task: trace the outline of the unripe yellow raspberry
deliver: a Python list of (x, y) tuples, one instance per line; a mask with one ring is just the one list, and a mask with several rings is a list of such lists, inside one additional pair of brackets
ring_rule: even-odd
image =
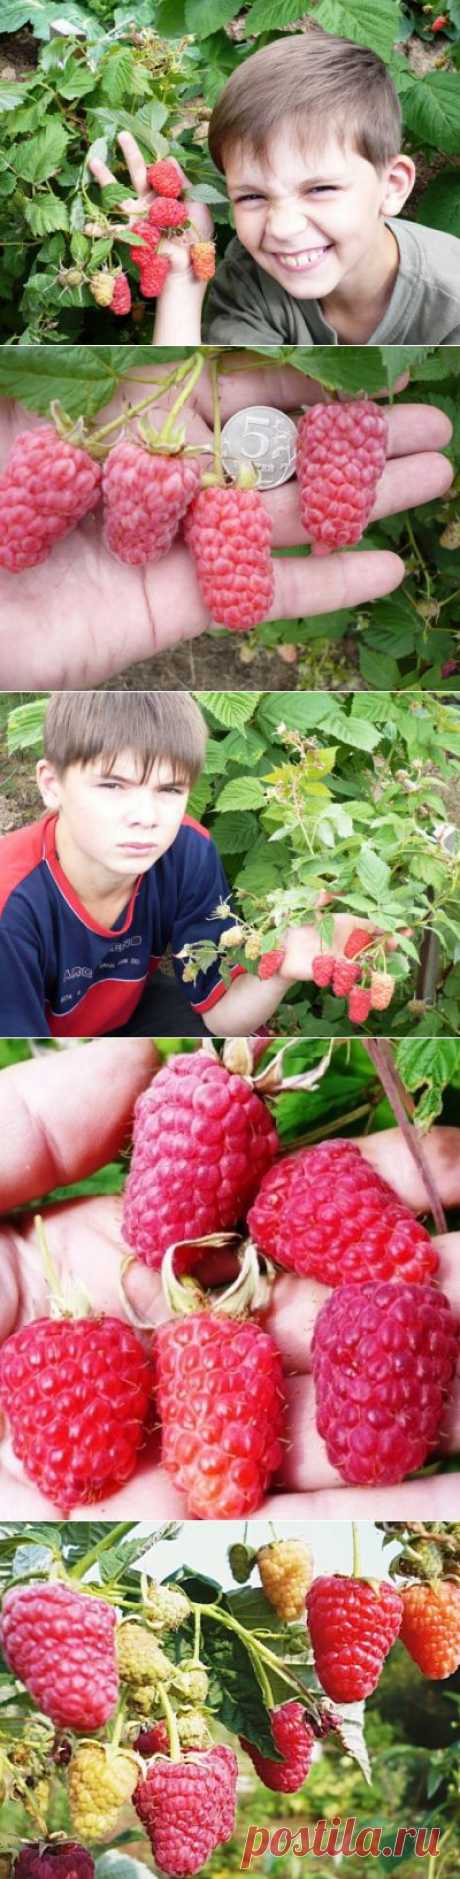
[(129, 1712), (150, 1718), (157, 1705), (158, 1697), (158, 1685), (153, 1685), (146, 1684), (138, 1687), (130, 1687), (128, 1694), (129, 1698)]
[(115, 283), (114, 276), (105, 270), (98, 270), (92, 276), (89, 282), (90, 291), (98, 306), (103, 307), (110, 307), (112, 302)]
[(172, 1680), (175, 1668), (149, 1630), (136, 1622), (127, 1621), (121, 1624), (116, 1634), (116, 1643), (118, 1663), (121, 1679), (138, 1687), (147, 1684), (154, 1687), (162, 1683), (166, 1685)]
[(184, 1592), (179, 1587), (161, 1586), (152, 1580), (149, 1584), (144, 1600), (145, 1607), (150, 1622), (155, 1629), (161, 1631), (174, 1631), (184, 1623), (190, 1612), (190, 1603)]
[(213, 1746), (213, 1738), (206, 1721), (205, 1717), (198, 1712), (191, 1711), (177, 1717), (177, 1723), (180, 1745), (186, 1750), (203, 1750)]
[(141, 1767), (139, 1759), (133, 1751), (102, 1744), (94, 1741), (80, 1741), (71, 1760), (68, 1778), (68, 1796), (72, 1829), (84, 1844), (107, 1838), (115, 1832), (121, 1808), (131, 1799), (138, 1781)]
[(178, 1667), (175, 1673), (174, 1682), (182, 1697), (192, 1703), (200, 1704), (205, 1702), (208, 1692), (209, 1682), (206, 1670), (202, 1665), (194, 1665), (190, 1663)]
[(258, 1550), (257, 1559), (261, 1581), (266, 1598), (279, 1617), (289, 1623), (304, 1614), (305, 1598), (313, 1577), (313, 1559), (309, 1547), (302, 1541), (294, 1539), (274, 1541)]

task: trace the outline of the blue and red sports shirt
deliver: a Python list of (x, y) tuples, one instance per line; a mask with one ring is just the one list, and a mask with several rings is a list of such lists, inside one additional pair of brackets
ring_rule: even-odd
[[(0, 1036), (87, 1036), (108, 1033), (124, 1025), (136, 1008), (148, 980), (158, 966), (167, 945), (171, 945), (176, 976), (182, 981), (184, 963), (176, 957), (185, 944), (219, 937), (235, 916), (216, 917), (216, 906), (229, 898), (228, 884), (215, 845), (202, 825), (186, 815), (172, 846), (136, 883), (128, 903), (110, 929), (97, 924), (79, 899), (60, 866), (56, 850), (56, 814), (48, 814), (39, 821), (4, 837), (0, 844)], [(217, 962), (183, 988), (194, 1010), (205, 1015), (226, 991)], [(233, 977), (243, 969), (236, 966)]]

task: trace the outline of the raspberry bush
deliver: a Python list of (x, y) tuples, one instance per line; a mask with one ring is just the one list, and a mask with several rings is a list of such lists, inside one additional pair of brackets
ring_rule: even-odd
[[(437, 1725), (437, 1691), (460, 1662), (459, 1622), (460, 1536), (456, 1524), (383, 1526), (343, 1527), (340, 1560), (334, 1557), (327, 1521), (308, 1524), (294, 1542), (273, 1533), (259, 1546), (261, 1527), (243, 1529), (218, 1580), (186, 1565), (187, 1538), (176, 1524), (139, 1533), (134, 1522), (122, 1526), (6, 1527), (0, 1542), (0, 1565), (3, 1593), (0, 1637), (4, 1652), (8, 1615), (15, 1605), (15, 1641), (33, 1661), (47, 1600), (59, 1593), (65, 1620), (60, 1629), (61, 1691), (65, 1692), (65, 1667), (80, 1652), (81, 1706), (79, 1714), (56, 1717), (55, 1696), (43, 1683), (33, 1691), (24, 1657), (14, 1667), (5, 1653), (2, 1689), (0, 1852), (9, 1856), (11, 1879), (93, 1879), (94, 1863), (103, 1850), (122, 1851), (143, 1838), (167, 1879), (203, 1871), (240, 1870), (247, 1822), (271, 1817), (270, 1795), (283, 1796), (283, 1821), (301, 1809), (306, 1823), (327, 1812), (327, 1794), (335, 1815), (356, 1815), (356, 1833), (373, 1812), (399, 1822), (413, 1791), (415, 1817), (426, 1814), (424, 1784), (432, 1773), (433, 1742), (418, 1747), (412, 1771), (413, 1689), (431, 1709), (431, 1730)], [(127, 1626), (148, 1632), (152, 1599), (163, 1593), (162, 1650), (169, 1677), (150, 1675), (148, 1721), (121, 1653), (119, 1702), (90, 1738), (96, 1722), (91, 1679), (86, 1684), (88, 1707), (84, 1704), (86, 1656), (93, 1625), (83, 1637), (80, 1612), (86, 1605), (96, 1624), (110, 1608), (112, 1636)], [(290, 1547), (294, 1609), (275, 1609), (264, 1582), (268, 1549), (282, 1561), (285, 1595)], [(385, 1750), (390, 1762), (405, 1732), (404, 1783), (379, 1796), (381, 1718), (385, 1717)], [(450, 1838), (455, 1787), (449, 1788), (451, 1748), (442, 1762), (443, 1797), (434, 1815)], [(234, 1551), (246, 1551), (254, 1585), (232, 1584)], [(162, 1584), (150, 1578), (152, 1558), (171, 1555), (170, 1574)], [(182, 1623), (169, 1623), (168, 1602), (175, 1590), (182, 1598)], [(202, 1675), (201, 1695), (192, 1695), (189, 1665)], [(348, 1705), (370, 1699), (369, 1714), (348, 1713)], [(436, 1555), (439, 1570), (435, 1586), (427, 1581)], [(313, 1541), (313, 1552), (299, 1536), (304, 1530)]]

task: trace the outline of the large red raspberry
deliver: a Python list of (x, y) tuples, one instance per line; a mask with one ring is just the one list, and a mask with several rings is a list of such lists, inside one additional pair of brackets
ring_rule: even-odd
[(60, 437), (52, 424), (18, 434), (13, 446), (0, 482), (0, 565), (13, 574), (44, 561), (57, 541), (77, 525), (87, 513), (95, 508), (99, 498), (102, 469), (86, 451)]
[(234, 1832), (236, 1821), (236, 1796), (238, 1772), (238, 1763), (234, 1751), (224, 1744), (215, 1744), (212, 1751), (214, 1771), (220, 1785), (220, 1803), (219, 1844), (226, 1842)]
[(377, 1590), (364, 1579), (336, 1575), (315, 1578), (308, 1593), (306, 1602), (307, 1622), (312, 1644), (317, 1675), (326, 1693), (336, 1701), (351, 1703), (368, 1697), (377, 1687), (384, 1660), (400, 1630), (402, 1615), (402, 1600), (395, 1588), (385, 1581), (381, 1582)]
[(131, 308), (132, 301), (130, 285), (126, 274), (121, 270), (115, 277), (112, 297), (110, 305), (112, 313), (118, 316), (123, 316), (128, 314)]
[(282, 1437), (284, 1418), (282, 1362), (271, 1337), (255, 1321), (239, 1322), (200, 1312), (193, 1316), (163, 1324), (157, 1332), (158, 1400), (162, 1426), (162, 1461), (177, 1487), (187, 1496), (187, 1513), (196, 1518), (238, 1518), (258, 1511), (270, 1479), (282, 1460)]
[(305, 413), (298, 426), (297, 469), (302, 524), (309, 538), (323, 554), (360, 540), (373, 508), (377, 486), (385, 465), (387, 437), (387, 421), (385, 413), (370, 399), (350, 402), (312, 405)]
[(324, 988), (331, 984), (336, 965), (336, 955), (326, 953), (322, 953), (315, 956), (312, 962), (311, 974), (313, 982), (319, 987)]
[(332, 989), (335, 996), (340, 997), (346, 997), (352, 990), (359, 976), (361, 968), (358, 962), (339, 957), (335, 962), (332, 980)]
[(161, 293), (170, 270), (170, 261), (166, 256), (151, 252), (142, 263), (140, 270), (140, 291), (145, 298), (156, 298)]
[(283, 962), (285, 955), (285, 948), (281, 947), (265, 953), (261, 959), (258, 968), (258, 976), (262, 981), (267, 980), (274, 976), (279, 970)]
[(351, 1021), (356, 1024), (360, 1024), (365, 1023), (369, 1015), (372, 1003), (371, 994), (370, 990), (360, 984), (355, 984), (351, 990), (348, 999), (348, 1014)]
[(181, 176), (179, 166), (173, 158), (157, 159), (157, 161), (147, 169), (147, 181), (150, 188), (164, 198), (177, 198), (182, 194), (185, 184)]
[(224, 1801), (222, 1768), (215, 1761), (215, 1750), (210, 1750), (193, 1759), (188, 1757), (178, 1762), (158, 1756), (149, 1764), (145, 1778), (139, 1782), (134, 1795), (134, 1805), (148, 1834), (156, 1862), (165, 1874), (178, 1877), (200, 1872), (213, 1850), (230, 1833), (223, 1831)]
[(0, 1351), (0, 1402), (10, 1421), (14, 1452), (23, 1463), (27, 1474), (66, 1516), (75, 1503), (93, 1501), (123, 1485), (133, 1472), (153, 1387), (153, 1371), (135, 1331), (121, 1320), (107, 1317), (96, 1319), (39, 1319), (14, 1332)]
[(432, 1584), (418, 1583), (404, 1587), (401, 1594), (403, 1611), (400, 1637), (408, 1652), (426, 1676), (435, 1679), (448, 1677), (454, 1674), (460, 1666), (460, 1585), (453, 1580), (445, 1579)]
[(171, 230), (182, 227), (189, 219), (188, 209), (186, 204), (168, 197), (155, 197), (149, 206), (148, 215), (149, 225), (156, 230)]
[(280, 1144), (269, 1110), (244, 1078), (230, 1072), (217, 1060), (200, 1051), (173, 1057), (138, 1100), (135, 1111), (133, 1160), (125, 1192), (123, 1237), (145, 1263), (158, 1268), (166, 1250), (172, 1243), (234, 1228), (243, 1217), (265, 1171), (270, 1166)]
[(197, 459), (179, 454), (154, 454), (129, 438), (122, 438), (109, 453), (103, 469), (104, 535), (107, 547), (122, 561), (136, 566), (157, 560), (170, 549), (182, 518), (199, 485), (200, 471)]
[(445, 1406), (455, 1374), (459, 1347), (458, 1328), (447, 1298), (432, 1285), (380, 1284), (340, 1286), (322, 1307), (314, 1329), (313, 1348), (318, 1431), (325, 1441), (329, 1460), (347, 1482), (358, 1485), (395, 1484), (422, 1466), (438, 1441)]
[(274, 1744), (283, 1756), (283, 1761), (271, 1759), (245, 1738), (241, 1737), (241, 1745), (250, 1757), (260, 1779), (268, 1789), (282, 1793), (293, 1793), (303, 1786), (309, 1771), (315, 1742), (314, 1732), (307, 1721), (303, 1704), (294, 1700), (290, 1700), (269, 1712), (271, 1730)]
[(274, 575), (270, 552), (273, 525), (257, 489), (212, 485), (201, 489), (189, 511), (184, 526), (184, 536), (195, 560), (198, 580), (202, 596), (214, 622), (234, 630), (247, 630), (267, 618), (274, 595)]
[(85, 1595), (60, 1581), (13, 1587), (5, 1594), (0, 1625), (0, 1641), (8, 1666), (24, 1684), (42, 1711), (57, 1725), (83, 1731), (85, 1735), (100, 1729), (112, 1714), (118, 1698), (118, 1674), (114, 1644), (116, 1610), (98, 1597)]
[(427, 1230), (365, 1159), (353, 1142), (338, 1138), (287, 1155), (265, 1174), (247, 1220), (258, 1249), (284, 1268), (319, 1279), (324, 1285), (333, 1286), (378, 1279), (404, 1279), (413, 1282), (425, 1281), (438, 1269), (438, 1257)]
[(75, 1842), (67, 1841), (45, 1842), (28, 1842), (16, 1856), (13, 1869), (13, 1879), (93, 1879), (95, 1868), (93, 1859), (86, 1849)]

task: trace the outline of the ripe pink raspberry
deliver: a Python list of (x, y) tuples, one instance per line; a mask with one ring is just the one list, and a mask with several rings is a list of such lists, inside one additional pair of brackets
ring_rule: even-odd
[(134, 1795), (134, 1805), (148, 1834), (155, 1860), (162, 1872), (177, 1879), (200, 1871), (223, 1837), (222, 1820), (223, 1816), (222, 1771), (214, 1761), (215, 1750), (199, 1754), (198, 1759), (186, 1758), (176, 1762), (158, 1756), (149, 1764), (145, 1778), (139, 1782)]
[(306, 1601), (307, 1623), (312, 1645), (317, 1676), (327, 1694), (336, 1701), (351, 1703), (368, 1697), (377, 1687), (385, 1658), (398, 1635), (402, 1621), (403, 1605), (399, 1593), (387, 1581), (381, 1581), (377, 1589), (364, 1579), (337, 1574), (316, 1578), (309, 1590)]
[(128, 314), (131, 308), (132, 300), (130, 285), (126, 275), (122, 270), (116, 275), (111, 302), (111, 312), (119, 317)]
[(281, 1360), (271, 1337), (255, 1321), (238, 1322), (201, 1312), (192, 1316), (160, 1325), (156, 1340), (159, 1408), (162, 1425), (162, 1461), (177, 1487), (187, 1496), (187, 1513), (194, 1518), (237, 1518), (257, 1512), (271, 1477), (282, 1460), (283, 1382)]
[(149, 187), (163, 197), (176, 198), (180, 196), (185, 186), (180, 174), (179, 167), (174, 159), (166, 158), (158, 160), (147, 168), (147, 180)]
[(154, 298), (160, 295), (170, 270), (170, 261), (166, 256), (158, 254), (152, 251), (142, 265), (140, 272), (140, 291), (144, 298)]
[(134, 246), (130, 250), (130, 258), (140, 270), (152, 255), (156, 254), (158, 248), (160, 236), (159, 231), (155, 231), (148, 221), (147, 215), (131, 224), (131, 232), (138, 236), (142, 240), (143, 246), (139, 244)]
[(314, 983), (319, 987), (325, 988), (331, 984), (336, 965), (336, 956), (333, 954), (322, 953), (314, 957), (312, 963), (312, 978)]
[(202, 596), (214, 622), (234, 630), (247, 630), (267, 618), (274, 596), (274, 573), (270, 554), (272, 523), (257, 489), (212, 485), (201, 490), (192, 504), (184, 526), (184, 535), (196, 563), (196, 572)]
[(234, 1832), (236, 1823), (236, 1794), (238, 1774), (238, 1763), (234, 1751), (224, 1744), (215, 1744), (212, 1751), (214, 1772), (220, 1784), (220, 1809), (219, 1844), (226, 1842)]
[(112, 1714), (118, 1698), (118, 1676), (114, 1639), (117, 1613), (114, 1608), (99, 1598), (78, 1592), (61, 1581), (13, 1587), (4, 1597), (0, 1627), (1, 1646), (8, 1666), (26, 1687), (41, 1710), (57, 1725), (83, 1731), (85, 1735), (100, 1729)]
[(283, 962), (285, 955), (285, 948), (282, 947), (268, 952), (263, 955), (258, 966), (258, 975), (259, 979), (264, 980), (271, 978), (278, 972)]
[(149, 226), (156, 230), (171, 230), (182, 227), (188, 222), (189, 216), (186, 204), (170, 197), (156, 197), (149, 206), (148, 215)]
[(307, 1720), (303, 1704), (294, 1700), (290, 1700), (269, 1712), (271, 1730), (275, 1746), (285, 1758), (281, 1761), (270, 1758), (244, 1737), (240, 1738), (242, 1746), (250, 1758), (260, 1779), (268, 1789), (282, 1793), (293, 1793), (303, 1786), (309, 1772), (315, 1740), (314, 1732)]
[(13, 1879), (92, 1879), (95, 1871), (94, 1861), (86, 1849), (75, 1842), (66, 1841), (46, 1842), (28, 1842), (16, 1856), (13, 1869)]
[(326, 553), (359, 541), (366, 527), (374, 505), (377, 486), (384, 468), (387, 442), (387, 419), (385, 413), (372, 400), (358, 400), (351, 402), (312, 405), (301, 419), (298, 428), (297, 467), (302, 525), (319, 552)]
[(343, 958), (337, 958), (335, 965), (332, 980), (332, 989), (335, 996), (340, 997), (348, 996), (359, 978), (360, 970), (359, 963)]
[(154, 453), (127, 437), (121, 439), (109, 453), (103, 468), (104, 536), (107, 547), (122, 561), (136, 566), (157, 560), (169, 551), (184, 515), (199, 486), (200, 472), (198, 460), (180, 454)]
[(371, 1001), (371, 1009), (379, 1010), (383, 1010), (387, 1009), (392, 999), (395, 988), (395, 981), (389, 973), (383, 972), (372, 972), (370, 985)]
[(74, 1503), (93, 1501), (123, 1485), (132, 1474), (143, 1435), (145, 1418), (153, 1390), (153, 1372), (139, 1339), (130, 1326), (115, 1318), (39, 1319), (24, 1326), (7, 1339), (0, 1353), (0, 1402), (9, 1419), (14, 1450), (28, 1475), (67, 1517)]
[(372, 944), (372, 935), (368, 929), (356, 927), (352, 931), (344, 946), (344, 954), (346, 958), (352, 960), (359, 955)]
[(348, 1015), (351, 1021), (356, 1024), (361, 1024), (366, 1022), (371, 1008), (371, 995), (369, 990), (364, 986), (360, 984), (356, 984), (351, 991), (348, 1000)]
[(247, 1220), (258, 1250), (284, 1268), (315, 1278), (327, 1286), (402, 1278), (412, 1283), (425, 1282), (438, 1270), (438, 1257), (427, 1230), (365, 1159), (353, 1142), (337, 1138), (286, 1156), (265, 1174)]
[(313, 1349), (318, 1431), (325, 1441), (329, 1459), (348, 1483), (360, 1485), (395, 1484), (421, 1467), (438, 1442), (445, 1406), (455, 1374), (459, 1345), (458, 1326), (446, 1297), (432, 1285), (377, 1283), (339, 1287), (322, 1307), (314, 1330)]
[(20, 433), (13, 444), (0, 485), (0, 566), (13, 573), (43, 562), (56, 542), (77, 525), (87, 513), (96, 507), (100, 494), (101, 468), (87, 452), (59, 436), (53, 425), (44, 425), (39, 428)]
[(124, 1197), (123, 1235), (126, 1241), (147, 1265), (158, 1267), (167, 1248), (175, 1242), (200, 1237), (234, 1227), (244, 1217), (264, 1172), (271, 1165), (280, 1144), (267, 1106), (244, 1078), (231, 1073), (217, 1060), (200, 1051), (171, 1058), (138, 1100), (135, 1109), (133, 1158)]

